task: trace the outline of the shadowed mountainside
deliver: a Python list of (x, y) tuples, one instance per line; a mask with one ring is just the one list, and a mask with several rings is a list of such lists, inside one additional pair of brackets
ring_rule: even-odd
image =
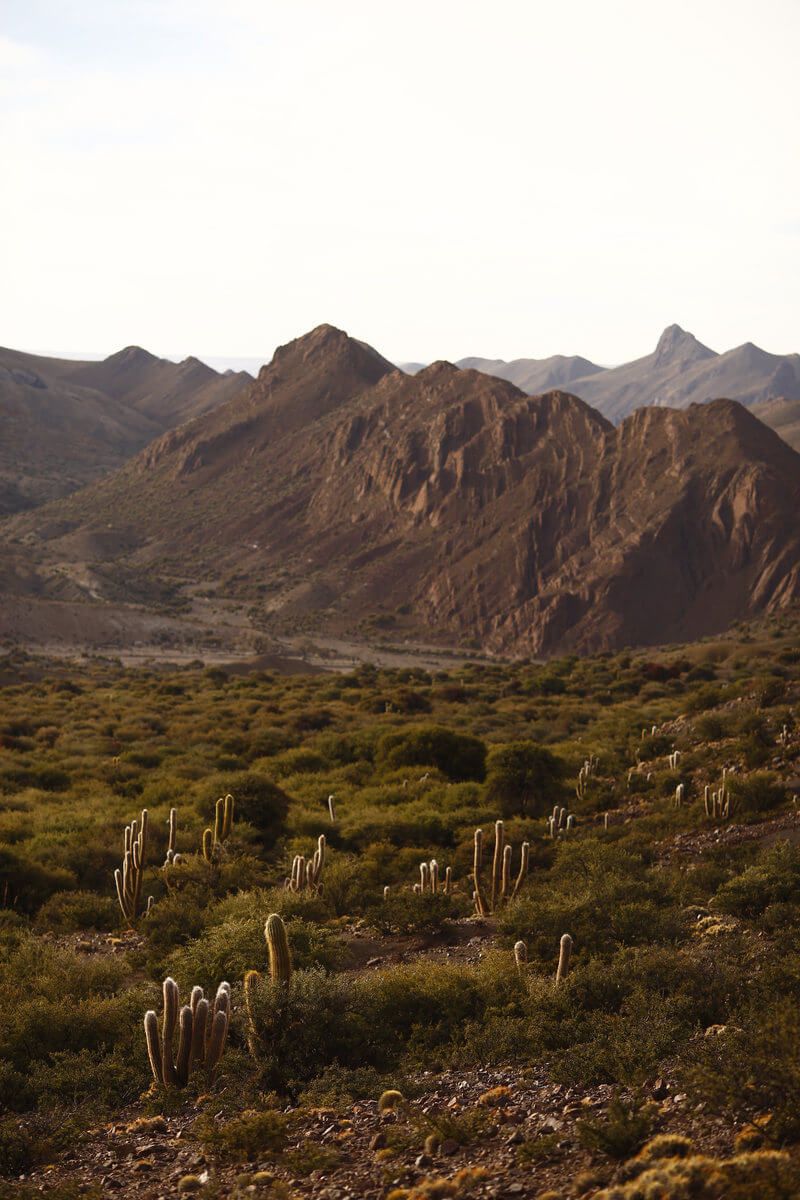
[(640, 409), (617, 428), (577, 397), (558, 391), (531, 398), (507, 382), (440, 361), (408, 377), (370, 348), (328, 325), (279, 349), (249, 389), (205, 416), (166, 434), (115, 474), (39, 515), (11, 523), (26, 544), (57, 557), (79, 538), (104, 535), (94, 552), (133, 570), (155, 558), (188, 580), (222, 579), (259, 603), (274, 628), (302, 617), (318, 629), (341, 631), (367, 620), (409, 635), (454, 640), (475, 638), (496, 649), (536, 653), (667, 641), (721, 630), (735, 619), (800, 599), (800, 457), (739, 404), (725, 400), (680, 411), (663, 408)]

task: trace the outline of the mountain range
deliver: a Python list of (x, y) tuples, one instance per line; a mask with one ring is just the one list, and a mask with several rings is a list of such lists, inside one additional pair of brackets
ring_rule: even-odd
[[(605, 369), (582, 358), (557, 356), (543, 360), (519, 359), (508, 362), (473, 357), (460, 360), (457, 365), (480, 370), (516, 383), (523, 391), (533, 394), (549, 388), (568, 388), (616, 424), (641, 406), (684, 408), (694, 403), (705, 403), (721, 397), (737, 400), (749, 408), (779, 399), (800, 402), (800, 354), (774, 355), (748, 343), (719, 355), (675, 323), (664, 330), (652, 354), (622, 365)], [(759, 411), (770, 424), (771, 409), (763, 406)]]
[(101, 361), (77, 361), (43, 357), (0, 347), (0, 516), (30, 508), (68, 494), (114, 470), (167, 429), (218, 406), (253, 380), (245, 372), (220, 374), (193, 357), (176, 364), (154, 356), (139, 347), (129, 347)]
[[(257, 608), (268, 630), (391, 630), (391, 637), (479, 643), (492, 650), (536, 655), (692, 638), (724, 629), (733, 620), (800, 600), (800, 456), (737, 401), (641, 408), (615, 425), (598, 410), (561, 388), (532, 397), (509, 381), (441, 361), (406, 375), (367, 345), (326, 324), (281, 348), (244, 391), (158, 437), (117, 471), (60, 501), (0, 526), (14, 552), (37, 561), (32, 592), (52, 589), (64, 563), (80, 556), (94, 601), (108, 598), (109, 577), (146, 580), (155, 563), (163, 576), (188, 586), (211, 582)], [(687, 352), (695, 363), (710, 361), (668, 330), (655, 357), (664, 365)]]

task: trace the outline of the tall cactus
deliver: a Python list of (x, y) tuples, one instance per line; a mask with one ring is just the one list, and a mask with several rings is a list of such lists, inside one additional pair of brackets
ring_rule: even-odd
[(528, 842), (522, 843), (519, 872), (512, 886), (512, 871), (513, 845), (504, 843), (504, 825), (502, 819), (495, 822), (495, 843), (493, 852), (492, 879), (491, 889), (488, 896), (483, 893), (481, 878), (483, 851), (483, 830), (477, 829), (474, 836), (474, 856), (472, 877), (474, 884), (473, 898), (478, 915), (483, 916), (496, 912), (503, 904), (517, 896), (528, 874), (530, 847)]
[(556, 977), (556, 983), (560, 983), (566, 976), (569, 970), (573, 943), (571, 936), (567, 933), (561, 936), (559, 956)]
[[(149, 1009), (144, 1018), (145, 1038), (153, 1077), (157, 1084), (168, 1089), (181, 1089), (187, 1086), (194, 1064), (205, 1070), (207, 1086), (211, 1084), (226, 1043), (231, 1011), (230, 998), (230, 986), (226, 981), (220, 984), (215, 997), (212, 1017), (209, 1023), (209, 1004), (199, 987), (193, 988), (189, 1005), (179, 1007), (179, 990), (174, 980), (168, 977), (163, 984), (163, 1012), (162, 1029), (159, 1033), (157, 1013)], [(179, 1033), (177, 1055), (173, 1050), (176, 1025)]]
[(481, 877), (483, 858), (483, 830), (479, 828), (475, 830), (474, 839), (473, 877), (475, 892), (475, 901), (478, 914), (482, 916), (486, 915), (487, 909), (486, 903), (481, 890)]
[(274, 984), (289, 985), (292, 973), (292, 960), (286, 930), (281, 917), (274, 913), (268, 917), (265, 927), (265, 936), (268, 949), (271, 980)]
[(498, 819), (495, 823), (495, 844), (493, 857), (492, 880), (490, 898), (491, 910), (495, 911), (500, 896), (504, 843), (504, 822)]
[[(115, 870), (114, 876), (118, 900), (124, 916), (133, 925), (141, 913), (142, 884), (145, 866), (149, 827), (148, 812), (145, 808), (141, 814), (141, 824), (134, 819), (125, 829), (122, 869)], [(146, 911), (150, 910), (154, 898), (149, 897)]]
[(322, 891), (322, 875), (326, 858), (326, 836), (322, 834), (318, 838), (317, 847), (312, 858), (307, 859), (301, 855), (294, 855), (290, 876), (286, 877), (285, 888), (294, 892), (298, 892), (305, 889)]
[(217, 847), (222, 845), (229, 837), (232, 829), (234, 810), (234, 798), (230, 793), (223, 797), (218, 798), (215, 805), (215, 816), (213, 829), (210, 827), (205, 830), (203, 835), (202, 850), (203, 855), (207, 862), (212, 863), (217, 855)]

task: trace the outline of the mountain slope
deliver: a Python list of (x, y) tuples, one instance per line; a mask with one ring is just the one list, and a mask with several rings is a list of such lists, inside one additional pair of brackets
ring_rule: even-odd
[(131, 348), (100, 362), (79, 362), (42, 357), (0, 348), (0, 515), (17, 512), (67, 494), (117, 468), (166, 429), (210, 409), (232, 396), (252, 379), (244, 374), (221, 376), (192, 358), (178, 364), (159, 359), (138, 348)]
[(272, 628), (341, 631), (370, 620), (403, 634), (451, 640), (477, 638), (491, 648), (536, 653), (666, 641), (718, 631), (735, 619), (800, 599), (800, 457), (739, 404), (725, 400), (681, 410), (641, 409), (617, 428), (575, 396), (557, 391), (530, 398), (508, 382), (436, 362), (412, 377), (394, 369), (379, 354), (327, 325), (280, 349), (249, 390), (203, 417), (164, 436), (111, 477), (15, 527), (27, 542), (57, 559), (79, 540), (103, 534), (102, 553), (133, 571), (155, 557), (188, 580), (222, 580), (222, 588), (258, 600)]

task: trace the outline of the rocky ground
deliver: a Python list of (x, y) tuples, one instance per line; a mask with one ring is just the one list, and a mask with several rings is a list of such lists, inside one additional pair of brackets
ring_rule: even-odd
[[(83, 1186), (100, 1185), (104, 1194), (152, 1200), (211, 1188), (222, 1195), (267, 1196), (274, 1180), (284, 1181), (291, 1195), (327, 1200), (382, 1200), (395, 1188), (414, 1189), (433, 1179), (451, 1180), (459, 1195), (492, 1198), (540, 1196), (545, 1191), (574, 1195), (574, 1182), (581, 1177), (589, 1190), (611, 1180), (615, 1170), (607, 1157), (582, 1148), (577, 1122), (602, 1114), (612, 1095), (611, 1087), (579, 1088), (547, 1083), (544, 1071), (506, 1068), (420, 1076), (414, 1082), (420, 1093), (404, 1109), (379, 1112), (377, 1097), (340, 1109), (284, 1110), (289, 1119), (289, 1144), (282, 1153), (250, 1161), (226, 1162), (205, 1151), (192, 1134), (197, 1113), (191, 1110), (172, 1116), (143, 1117), (141, 1107), (133, 1107), (112, 1124), (88, 1130), (86, 1144), (65, 1153), (58, 1162), (27, 1180), (44, 1189), (64, 1181)], [(713, 1154), (730, 1150), (730, 1139), (719, 1120), (706, 1119), (663, 1079), (649, 1089), (656, 1114), (653, 1126), (660, 1132), (690, 1134), (696, 1146)], [(458, 1123), (468, 1113), (461, 1130), (427, 1153), (423, 1145), (428, 1134)]]

